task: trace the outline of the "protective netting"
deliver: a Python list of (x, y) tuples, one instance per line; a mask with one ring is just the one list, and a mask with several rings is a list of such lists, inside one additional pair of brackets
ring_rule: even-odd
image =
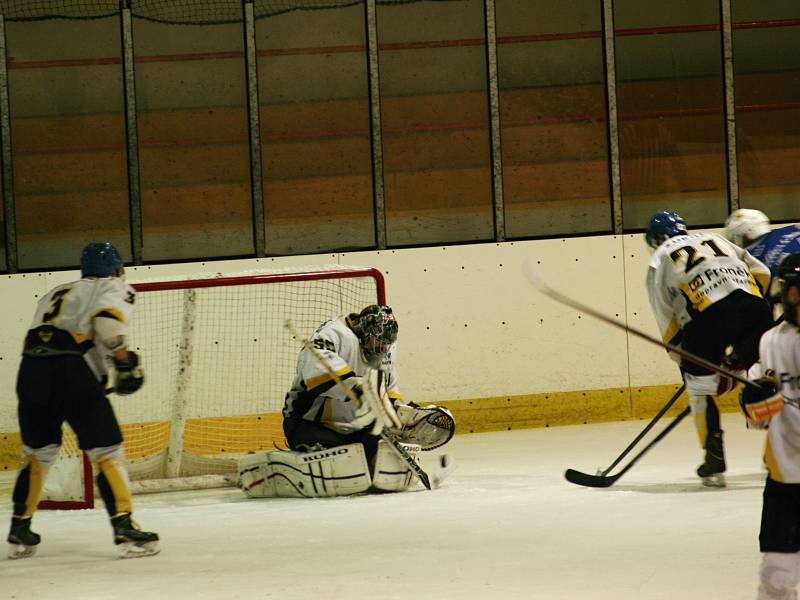
[[(243, 21), (243, 0), (129, 0), (128, 5), (135, 17), (163, 23), (201, 25), (234, 23)], [(0, 13), (8, 20), (17, 21), (55, 19), (94, 19), (112, 16), (119, 13), (121, 3), (117, 0), (0, 0)], [(255, 0), (253, 4), (256, 18), (265, 18), (292, 11), (340, 8), (364, 3), (366, 0)], [(460, 0), (376, 0), (377, 4), (389, 5), (419, 2), (451, 2)]]
[(136, 311), (128, 342), (141, 355), (146, 384), (133, 396), (111, 396), (123, 429), (131, 479), (173, 478), (235, 473), (237, 458), (248, 452), (268, 450), (283, 442), (281, 411), (285, 395), (294, 377), (300, 344), (284, 327), (288, 318), (307, 337), (326, 319), (353, 312), (379, 301), (381, 285), (375, 270), (322, 266), (303, 273), (281, 271), (263, 272), (256, 276), (215, 279), (211, 281), (157, 282), (137, 283)]

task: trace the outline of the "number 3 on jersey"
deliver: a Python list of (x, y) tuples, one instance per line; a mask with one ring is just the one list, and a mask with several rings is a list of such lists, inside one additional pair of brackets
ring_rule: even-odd
[(48, 323), (54, 320), (59, 314), (61, 310), (65, 296), (71, 291), (71, 288), (65, 288), (54, 293), (51, 299), (51, 309), (43, 315), (42, 320), (43, 323)]
[(724, 257), (728, 255), (720, 249), (713, 240), (705, 240), (697, 245), (690, 245), (682, 246), (671, 252), (669, 255), (673, 262), (678, 263), (685, 259), (685, 272), (688, 273), (696, 266), (711, 256)]

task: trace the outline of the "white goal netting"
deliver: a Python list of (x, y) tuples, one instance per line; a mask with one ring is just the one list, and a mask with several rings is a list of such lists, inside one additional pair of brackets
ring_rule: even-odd
[(171, 479), (215, 475), (229, 478), (235, 475), (238, 458), (243, 454), (284, 445), (281, 415), (283, 399), (293, 380), (297, 355), (301, 347), (284, 326), (290, 318), (303, 336), (309, 336), (324, 320), (359, 310), (370, 304), (384, 301), (383, 280), (379, 270), (325, 266), (298, 272), (274, 272), (201, 280), (142, 282), (133, 284), (138, 293), (128, 345), (140, 354), (145, 372), (145, 385), (134, 396), (111, 396), (123, 429), (132, 480)]

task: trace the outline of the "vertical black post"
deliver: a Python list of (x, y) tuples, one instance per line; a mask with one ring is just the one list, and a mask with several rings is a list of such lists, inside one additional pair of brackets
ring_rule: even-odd
[(244, 38), (247, 96), (249, 146), (253, 231), (253, 235), (256, 257), (266, 257), (266, 229), (264, 207), (260, 121), (260, 109), (258, 87), (257, 57), (254, 4), (252, 0), (244, 0), (243, 4), (244, 16)]
[(484, 0), (485, 16), (487, 78), (489, 109), (490, 154), (491, 162), (493, 210), (494, 216), (494, 238), (497, 243), (505, 241), (506, 233), (504, 199), (500, 109), (498, 67), (497, 54), (496, 11), (495, 0)]
[(619, 135), (619, 127), (616, 84), (615, 33), (613, 0), (602, 0), (603, 49), (605, 61), (605, 69), (607, 112), (607, 129), (609, 153), (609, 176), (611, 189), (612, 225), (613, 234), (619, 235), (623, 234), (623, 210), (621, 192), (621, 181)]
[(379, 54), (377, 26), (377, 15), (376, 0), (365, 0), (365, 12), (367, 36), (367, 57), (369, 92), (370, 124), (370, 136), (372, 163), (374, 214), (374, 222), (376, 246), (378, 250), (387, 249), (387, 231), (384, 182), (384, 170), (382, 149), (382, 129), (380, 87)]
[(731, 0), (720, 0), (721, 30), (722, 57), (723, 63), (724, 107), (726, 139), (727, 189), (729, 213), (740, 208), (738, 173), (735, 98), (735, 79), (733, 59)]
[(143, 233), (138, 131), (137, 108), (132, 21), (132, 13), (130, 7), (130, 0), (121, 0), (120, 5), (121, 16), (120, 20), (121, 26), (123, 81), (127, 160), (131, 250), (133, 265), (139, 265), (143, 264)]
[(3, 183), (2, 187), (4, 216), (6, 260), (8, 271), (15, 274), (19, 269), (17, 240), (13, 168), (10, 117), (10, 103), (8, 75), (6, 31), (4, 15), (0, 15), (0, 143), (2, 147), (2, 173)]

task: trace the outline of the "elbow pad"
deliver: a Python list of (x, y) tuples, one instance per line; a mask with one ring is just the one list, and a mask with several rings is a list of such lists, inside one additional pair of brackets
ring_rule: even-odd
[(105, 317), (96, 317), (93, 322), (95, 334), (95, 339), (111, 351), (117, 350), (125, 346), (125, 332), (126, 328), (124, 324), (116, 319)]

